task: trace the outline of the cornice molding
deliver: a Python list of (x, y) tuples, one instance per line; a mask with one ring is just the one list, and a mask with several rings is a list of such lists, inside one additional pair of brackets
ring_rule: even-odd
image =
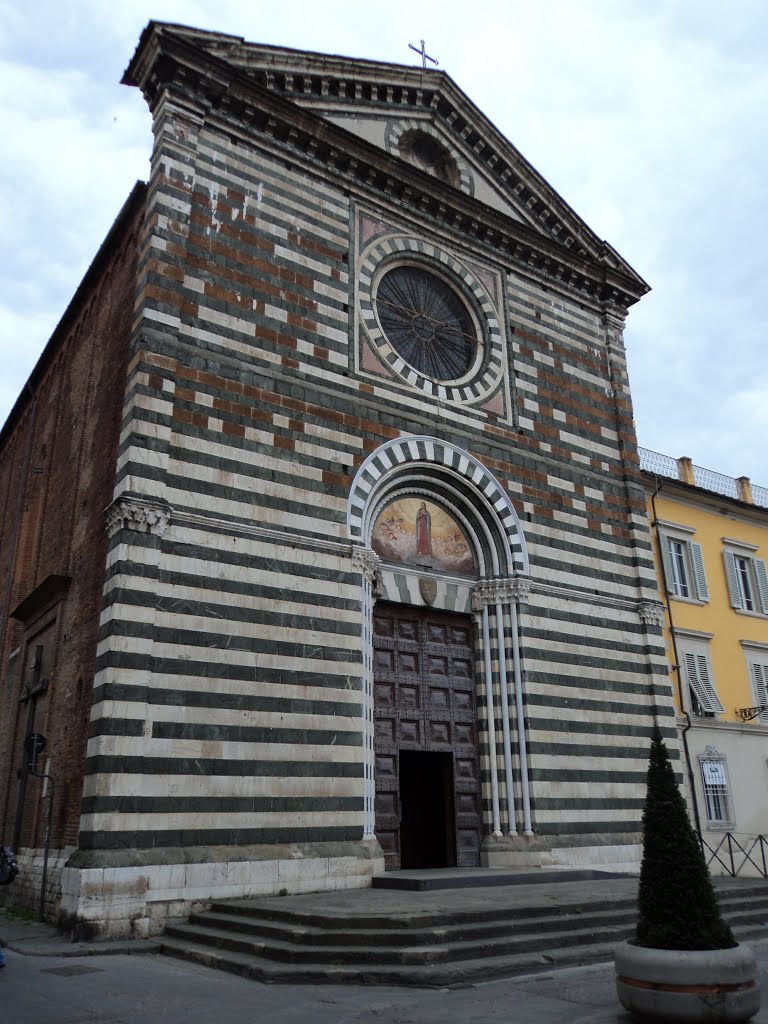
[(617, 609), (638, 613), (640, 604), (645, 603), (636, 599), (624, 598), (617, 598), (607, 595), (575, 588), (562, 587), (555, 584), (542, 583), (531, 579), (531, 594), (538, 594), (605, 607)]
[(760, 545), (727, 536), (722, 536), (721, 539), (722, 543), (727, 547), (741, 549), (747, 552), (753, 553), (758, 551), (760, 549)]
[(665, 531), (678, 533), (688, 536), (693, 536), (696, 532), (696, 528), (669, 520), (658, 518), (655, 521), (655, 525)]
[(178, 526), (187, 526), (195, 529), (210, 530), (236, 537), (251, 538), (270, 541), (274, 543), (307, 550), (320, 551), (341, 558), (351, 558), (352, 548), (351, 543), (310, 536), (284, 529), (262, 526), (225, 519), (199, 512), (195, 513), (172, 509), (172, 522)]
[(679, 627), (673, 627), (673, 633), (676, 639), (689, 640), (708, 642), (714, 638), (714, 633), (689, 628)]
[[(695, 716), (691, 716), (690, 724), (691, 730), (690, 736), (699, 735), (705, 732), (722, 733), (729, 732), (738, 734), (742, 736), (754, 736), (759, 742), (764, 743), (764, 737), (768, 737), (768, 724), (761, 724), (758, 719), (747, 723), (711, 718), (700, 719)], [(688, 729), (689, 721), (685, 716), (676, 715), (676, 722), (678, 730)]]
[[(692, 484), (641, 468), (640, 475), (646, 494), (660, 493), (662, 497), (688, 508), (699, 510), (703, 508), (710, 513), (742, 520), (765, 528), (768, 523), (768, 507), (757, 505)], [(660, 482), (661, 488), (657, 491)]]
[[(563, 241), (553, 239), (420, 171), (293, 101), (277, 89), (274, 71), (242, 69), (163, 26), (146, 31), (122, 82), (139, 86), (152, 109), (166, 89), (206, 102), (210, 122), (219, 121), (229, 134), (240, 133), (247, 139), (255, 135), (331, 173), (348, 189), (368, 197), (384, 193), (389, 201), (429, 217), (445, 228), (489, 247), (509, 268), (526, 272), (538, 270), (578, 294), (625, 310), (649, 290), (647, 284), (606, 244), (591, 237), (587, 247), (576, 248), (576, 214), (572, 226), (563, 227)], [(543, 224), (553, 205), (569, 209), (543, 179), (536, 183), (547, 196), (547, 202), (527, 194), (522, 172), (530, 180), (536, 173), (475, 107), (470, 110), (473, 120), (483, 119), (483, 128), (503, 143), (505, 151), (518, 157), (522, 167), (519, 173), (479, 138), (472, 147), (471, 132), (463, 142), (482, 165), (481, 153), (485, 152), (493, 173), (522, 206), (536, 215), (532, 219)], [(454, 84), (435, 101), (453, 132), (459, 122), (459, 107), (450, 108), (449, 94), (462, 95)], [(319, 90), (338, 88), (343, 80), (328, 75), (320, 76)], [(397, 101), (392, 95), (398, 116), (413, 108)], [(582, 238), (590, 230), (584, 225), (577, 226)], [(424, 89), (421, 102), (433, 103)]]

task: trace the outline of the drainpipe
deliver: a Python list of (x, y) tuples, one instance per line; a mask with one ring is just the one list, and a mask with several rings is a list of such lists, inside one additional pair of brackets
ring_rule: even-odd
[(694, 776), (688, 743), (688, 733), (692, 726), (691, 717), (685, 707), (683, 683), (681, 676), (680, 661), (676, 640), (671, 602), (664, 574), (664, 564), (658, 528), (658, 517), (656, 507), (656, 498), (663, 486), (663, 481), (656, 477), (656, 487), (651, 497), (653, 520), (651, 524), (654, 529), (656, 546), (663, 583), (662, 592), (669, 623), (674, 662), (673, 669), (676, 674), (680, 709), (686, 720), (686, 724), (682, 732), (683, 745), (691, 795), (693, 815), (697, 832), (701, 837), (701, 825)]

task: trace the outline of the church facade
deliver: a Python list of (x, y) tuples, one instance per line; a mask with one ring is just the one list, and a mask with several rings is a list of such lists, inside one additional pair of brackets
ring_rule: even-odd
[[(374, 873), (401, 867), (607, 864), (636, 859), (650, 731), (655, 719), (674, 743), (674, 719), (621, 334), (628, 309), (648, 288), (632, 268), (590, 230), (444, 73), (247, 44), (243, 39), (151, 22), (123, 80), (142, 90), (153, 115), (154, 148), (137, 227), (123, 231), (114, 258), (131, 264), (131, 322), (125, 324), (118, 395), (104, 391), (98, 401), (119, 403), (119, 426), (109, 453), (98, 456), (110, 484), (98, 584), (102, 609), (89, 637), (93, 673), (79, 683), (89, 709), (67, 776), (77, 799), (58, 817), (54, 805), (52, 897), (63, 918), (99, 934), (141, 934), (211, 898), (368, 885)], [(5, 561), (16, 614), (3, 664), (16, 657), (18, 695), (32, 693), (34, 635), (22, 632), (20, 614), (77, 600), (78, 546), (51, 554), (21, 575), (18, 551)], [(4, 742), (6, 829), (20, 819), (11, 781), (26, 732), (13, 703)], [(42, 815), (43, 791), (30, 778), (20, 834), (29, 872), (40, 854), (39, 828), (30, 832), (24, 816)], [(60, 637), (46, 648), (49, 688), (69, 685)], [(51, 776), (67, 704), (34, 730), (47, 731)], [(20, 445), (25, 421), (23, 403), (5, 429), (5, 443)]]

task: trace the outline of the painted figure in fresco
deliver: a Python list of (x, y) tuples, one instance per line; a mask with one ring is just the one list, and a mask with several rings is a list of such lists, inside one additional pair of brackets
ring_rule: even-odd
[(372, 547), (384, 562), (416, 565), (461, 575), (476, 575), (476, 569), (472, 553), (466, 537), (458, 524), (443, 508), (415, 497), (407, 496), (392, 502), (379, 513), (372, 534)]
[(426, 506), (425, 502), (422, 501), (416, 516), (416, 551), (418, 555), (432, 555), (431, 528), (431, 516)]

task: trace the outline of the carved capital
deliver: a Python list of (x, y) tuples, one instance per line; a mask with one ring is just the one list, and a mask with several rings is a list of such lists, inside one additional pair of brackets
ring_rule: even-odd
[(130, 497), (120, 497), (106, 511), (106, 530), (110, 538), (121, 529), (125, 528), (134, 530), (138, 532), (149, 533), (159, 536), (164, 534), (171, 517), (171, 509), (169, 505), (149, 500)]
[(530, 593), (530, 581), (526, 578), (515, 578), (492, 579), (480, 580), (472, 591), (472, 607), (474, 611), (480, 611), (485, 607), (517, 601), (526, 601)]
[(622, 351), (624, 350), (624, 339), (623, 339), (626, 317), (626, 310), (612, 304), (604, 305), (601, 315), (601, 322), (604, 330), (606, 342), (608, 348), (616, 348)]
[(655, 601), (644, 601), (640, 603), (638, 610), (642, 623), (658, 626), (662, 626), (664, 622), (664, 607), (662, 603)]
[(623, 333), (627, 313), (626, 309), (612, 303), (608, 302), (603, 305), (601, 312), (601, 322), (605, 328)]
[(379, 573), (380, 558), (372, 549), (364, 548), (354, 548), (352, 554), (352, 560), (354, 568), (370, 583), (375, 587)]

